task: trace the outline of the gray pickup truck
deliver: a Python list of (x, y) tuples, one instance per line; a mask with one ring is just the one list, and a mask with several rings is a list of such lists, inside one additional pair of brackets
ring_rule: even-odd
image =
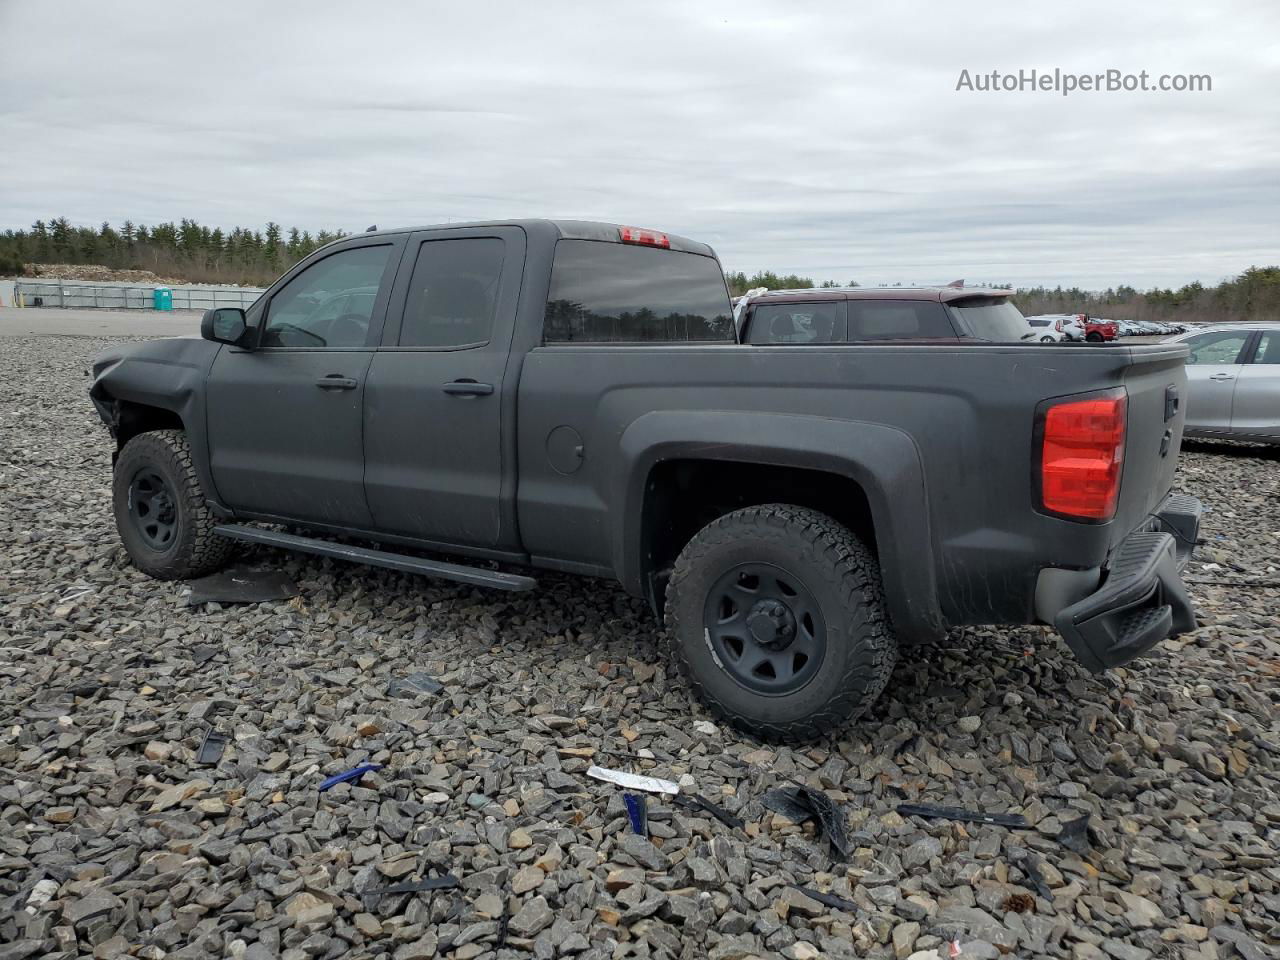
[(123, 543), (136, 567), (157, 578), (196, 578), (225, 564), (236, 541), (257, 542), (514, 591), (535, 587), (527, 567), (615, 579), (665, 617), (672, 658), (714, 713), (763, 738), (793, 740), (822, 736), (867, 709), (889, 681), (899, 645), (937, 641), (950, 625), (1051, 623), (1092, 671), (1123, 663), (1195, 623), (1179, 572), (1198, 536), (1199, 502), (1170, 492), (1183, 428), (1185, 347), (1018, 343), (1026, 327), (1002, 291), (812, 291), (761, 298), (735, 320), (721, 266), (710, 247), (669, 234), (596, 222), (539, 220), (464, 224), (368, 233), (335, 241), (289, 270), (247, 311), (223, 308), (205, 314), (201, 336), (114, 347), (93, 361), (91, 399), (115, 438), (114, 513)]

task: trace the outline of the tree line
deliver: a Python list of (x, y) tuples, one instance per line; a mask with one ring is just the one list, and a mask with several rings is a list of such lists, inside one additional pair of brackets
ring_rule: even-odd
[[(48, 221), (38, 220), (28, 229), (4, 231), (0, 236), (0, 275), (21, 275), (25, 264), (99, 264), (115, 269), (145, 269), (168, 278), (203, 283), (235, 283), (262, 287), (322, 245), (347, 235), (342, 230), (311, 232), (270, 222), (262, 229), (238, 227), (228, 231), (207, 227), (190, 218), (148, 226), (126, 221), (117, 228), (105, 221), (99, 228), (74, 226), (64, 216)], [(1209, 287), (1196, 281), (1176, 289), (1139, 290), (1126, 284), (1096, 292), (1074, 287), (1034, 287), (1017, 289), (1016, 302), (1024, 314), (1083, 312), (1112, 319), (1220, 322), (1280, 318), (1280, 266), (1251, 267), (1236, 277)], [(729, 288), (735, 296), (753, 288), (782, 289), (830, 288), (843, 285), (830, 280), (819, 283), (808, 277), (761, 270), (749, 276), (742, 270), (725, 273)], [(851, 279), (846, 286), (860, 285)]]
[(265, 287), (289, 267), (327, 243), (348, 235), (342, 231), (321, 231), (315, 234), (294, 227), (284, 231), (280, 225), (270, 221), (262, 230), (239, 227), (227, 231), (202, 225), (191, 218), (149, 226), (126, 221), (117, 228), (106, 222), (98, 228), (73, 226), (65, 217), (48, 221), (38, 220), (27, 230), (7, 230), (0, 234), (0, 274), (22, 274), (25, 264), (94, 264), (116, 269), (144, 269), (168, 278), (201, 283), (231, 283)]

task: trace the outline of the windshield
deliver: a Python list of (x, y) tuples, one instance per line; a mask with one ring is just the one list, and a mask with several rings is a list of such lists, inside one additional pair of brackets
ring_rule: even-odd
[(997, 342), (1014, 342), (1026, 339), (1032, 331), (1028, 323), (1014, 304), (1007, 297), (981, 297), (951, 303), (950, 307), (963, 323), (967, 324), (974, 337)]

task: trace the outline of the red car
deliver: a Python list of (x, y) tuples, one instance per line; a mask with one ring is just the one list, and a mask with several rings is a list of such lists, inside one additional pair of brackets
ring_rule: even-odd
[(1077, 320), (1085, 329), (1085, 341), (1098, 342), (1115, 340), (1118, 335), (1118, 325), (1115, 321), (1094, 319), (1083, 314), (1077, 315)]

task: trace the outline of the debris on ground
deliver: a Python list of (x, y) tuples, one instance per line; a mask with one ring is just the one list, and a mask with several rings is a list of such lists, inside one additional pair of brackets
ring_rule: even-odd
[[(509, 594), (302, 556), (287, 561), (308, 602), (189, 608), (173, 588), (130, 567), (112, 525), (109, 462), (115, 443), (88, 406), (83, 371), (92, 355), (120, 340), (7, 337), (0, 344), (0, 928), (0, 957), (312, 958), (504, 960), (641, 958), (946, 959), (958, 934), (961, 960), (1255, 960), (1276, 955), (1280, 907), (1280, 627), (1272, 591), (1192, 583), (1201, 626), (1122, 668), (1091, 675), (1046, 627), (957, 626), (934, 648), (905, 648), (886, 693), (861, 719), (828, 740), (796, 747), (763, 744), (722, 723), (714, 740), (692, 726), (711, 719), (667, 670), (648, 604), (607, 581), (546, 574), (535, 593)], [(1184, 443), (1174, 486), (1205, 501), (1204, 533), (1252, 578), (1280, 578), (1280, 450)], [(798, 778), (847, 807), (851, 858), (834, 869), (823, 839), (760, 808), (760, 796)], [(675, 781), (679, 795), (649, 795), (649, 840), (630, 832), (620, 788), (584, 777), (594, 761)], [(897, 804), (916, 799), (1025, 815), (1029, 829), (898, 815)], [(362, 890), (414, 881), (427, 868), (457, 876), (459, 888), (365, 898)], [(447, 687), (437, 696), (386, 697), (389, 683), (409, 671), (424, 671)], [(1060, 826), (1089, 812), (1091, 851), (1080, 856), (1057, 843)], [(395, 767), (319, 794), (321, 777), (370, 761)], [(195, 763), (203, 733), (213, 722), (231, 741), (217, 767)], [(681, 803), (695, 792), (747, 821), (742, 832)], [(857, 914), (814, 900), (791, 883), (858, 902)], [(527, 866), (544, 874), (542, 884), (514, 895), (510, 881)], [(248, 545), (244, 563), (269, 567), (279, 552)], [(96, 591), (56, 618), (60, 598), (91, 585)], [(1035, 892), (1034, 911), (1005, 911), (1007, 897)], [(24, 909), (35, 886), (58, 886), (33, 913)], [(145, 756), (152, 741), (170, 746), (163, 762)], [(983, 718), (975, 734), (958, 731), (963, 716)], [(192, 665), (197, 646), (217, 651), (204, 666)], [(173, 806), (148, 810), (171, 784)]]
[(361, 896), (370, 899), (376, 899), (385, 896), (456, 888), (460, 886), (460, 881), (456, 876), (448, 873), (437, 876), (383, 887), (369, 889), (362, 892)]
[(225, 735), (210, 728), (204, 735), (196, 757), (196, 763), (202, 765), (217, 765), (230, 739)]
[(1082, 855), (1088, 853), (1090, 847), (1088, 839), (1088, 830), (1091, 818), (1089, 814), (1084, 814), (1083, 816), (1063, 822), (1057, 837), (1058, 842), (1067, 849)]
[(776, 788), (761, 796), (761, 803), (765, 808), (781, 814), (796, 824), (814, 819), (819, 834), (827, 838), (835, 857), (841, 860), (847, 860), (851, 849), (846, 827), (847, 819), (845, 811), (825, 794), (806, 785), (799, 783)]
[(383, 768), (381, 764), (362, 764), (352, 769), (336, 774), (325, 779), (320, 783), (318, 790), (322, 792), (327, 791), (336, 786), (343, 783), (356, 783), (366, 774)]
[(414, 697), (420, 694), (438, 694), (444, 691), (444, 685), (428, 674), (423, 672), (414, 672), (401, 677), (392, 678), (387, 688), (387, 695), (394, 697)]
[(299, 594), (298, 586), (288, 575), (279, 570), (259, 569), (242, 566), (235, 566), (188, 583), (191, 588), (187, 605), (196, 606), (207, 603), (231, 604), (252, 603), (290, 599)]
[(652, 793), (676, 795), (681, 791), (679, 785), (671, 781), (655, 777), (633, 774), (627, 772), (591, 765), (585, 773), (590, 777), (617, 785), (630, 790), (638, 790)]
[(958, 807), (929, 804), (903, 803), (896, 807), (897, 813), (903, 816), (915, 816), (996, 825), (1020, 830), (1029, 826), (1027, 819), (1022, 814), (992, 813), (970, 810)]
[(731, 828), (741, 830), (745, 827), (744, 820), (730, 813), (723, 807), (709, 800), (698, 794), (681, 793), (672, 799), (675, 804), (695, 812), (705, 812)]
[(793, 884), (793, 888), (801, 892), (811, 899), (826, 906), (844, 911), (857, 913), (860, 909), (858, 904), (846, 898), (830, 893), (822, 892), (805, 886)]
[(624, 793), (623, 797), (631, 827), (633, 832), (643, 837), (648, 837), (647, 803), (643, 795), (629, 792)]

